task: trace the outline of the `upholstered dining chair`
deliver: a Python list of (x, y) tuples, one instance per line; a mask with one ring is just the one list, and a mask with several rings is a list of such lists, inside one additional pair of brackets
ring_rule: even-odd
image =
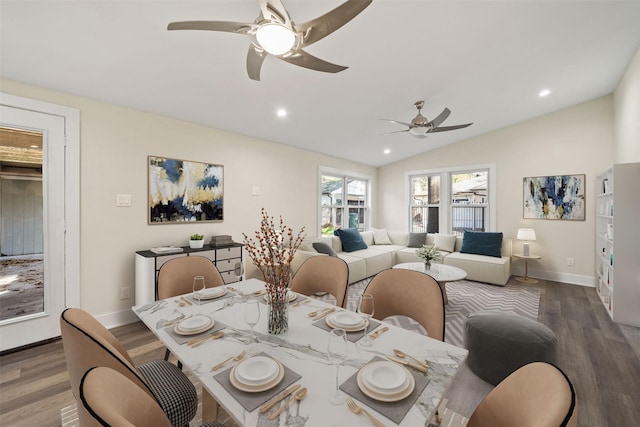
[(518, 369), (498, 384), (477, 407), (469, 420), (467, 427), (573, 427), (577, 426), (577, 397), (572, 383), (563, 371), (554, 365), (547, 362), (533, 362)]
[(349, 273), (348, 267), (345, 261), (337, 257), (325, 256), (315, 256), (306, 260), (300, 267), (294, 276), (290, 283), (290, 289), (301, 294), (309, 296), (319, 292), (326, 292), (334, 296), (336, 300), (336, 305), (346, 309), (348, 300), (347, 291)]
[(184, 256), (172, 259), (163, 264), (160, 269), (158, 275), (158, 299), (163, 299), (192, 292), (193, 288), (193, 278), (196, 276), (204, 276), (206, 288), (210, 288), (224, 285), (224, 280), (213, 262), (207, 258), (200, 256), (192, 256)]
[(372, 279), (364, 292), (373, 295), (374, 309), (374, 318), (380, 320), (395, 315), (401, 315), (409, 317), (418, 322), (427, 332), (430, 337), (444, 342), (445, 326), (444, 301), (441, 288), (433, 278), (418, 271), (402, 269), (388, 269), (380, 272)]
[[(182, 371), (176, 366), (164, 360), (155, 360), (136, 367), (125, 349), (115, 336), (87, 312), (77, 308), (67, 308), (61, 315), (60, 322), (63, 347), (72, 391), (76, 399), (80, 404), (79, 386), (84, 373), (95, 366), (109, 367), (119, 372), (156, 400), (171, 422), (172, 426), (186, 426), (196, 413), (198, 402), (197, 392), (194, 386)], [(82, 412), (81, 404), (77, 412)], [(78, 415), (86, 418), (87, 414)]]
[[(171, 427), (171, 423), (155, 399), (129, 379), (119, 372), (107, 367), (95, 367), (88, 370), (81, 379), (79, 388), (80, 402), (84, 409), (79, 420), (83, 427), (111, 426), (116, 427)], [(224, 427), (224, 423), (210, 422), (201, 427)]]

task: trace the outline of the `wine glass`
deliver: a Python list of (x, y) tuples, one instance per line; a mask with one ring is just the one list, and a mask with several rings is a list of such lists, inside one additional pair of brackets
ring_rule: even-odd
[(259, 303), (257, 299), (250, 299), (246, 301), (245, 306), (244, 314), (245, 322), (250, 326), (252, 334), (252, 338), (251, 339), (252, 343), (259, 342), (257, 337), (254, 332), (254, 327), (258, 322), (260, 318), (260, 308)]
[(359, 342), (360, 345), (367, 347), (371, 346), (373, 342), (369, 337), (367, 333), (369, 323), (369, 319), (374, 315), (374, 306), (373, 295), (365, 293), (361, 296), (357, 310), (357, 311), (364, 320), (365, 321), (363, 337)]
[(336, 366), (335, 382), (336, 386), (336, 391), (333, 397), (329, 398), (329, 402), (334, 405), (339, 405), (345, 402), (345, 396), (339, 389), (339, 365), (346, 360), (348, 351), (346, 335), (346, 331), (342, 329), (332, 329), (329, 334), (327, 350), (328, 360)]
[(200, 305), (202, 296), (206, 288), (205, 283), (205, 276), (195, 276), (193, 280), (193, 297), (197, 304), (197, 315), (200, 315), (201, 313)]

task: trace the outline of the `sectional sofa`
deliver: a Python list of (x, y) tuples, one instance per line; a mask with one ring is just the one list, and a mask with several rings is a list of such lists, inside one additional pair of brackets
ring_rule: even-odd
[[(467, 279), (502, 286), (506, 284), (511, 274), (510, 264), (512, 249), (512, 243), (510, 239), (502, 239), (501, 253), (499, 257), (460, 252), (463, 241), (462, 237), (451, 235), (399, 232), (380, 230), (359, 232), (367, 248), (348, 252), (344, 251), (341, 238), (337, 236), (322, 236), (305, 240), (296, 253), (292, 265), (292, 270), (294, 274), (303, 262), (310, 257), (317, 256), (327, 256), (326, 252), (333, 252), (347, 263), (349, 270), (349, 284), (371, 277), (383, 270), (391, 268), (396, 264), (410, 262), (422, 262), (414, 252), (423, 244), (435, 245), (443, 256), (441, 263), (461, 268), (467, 272)], [(317, 247), (323, 252), (318, 252)]]

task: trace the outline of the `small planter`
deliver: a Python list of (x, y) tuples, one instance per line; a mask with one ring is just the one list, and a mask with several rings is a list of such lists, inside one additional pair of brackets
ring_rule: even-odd
[(196, 249), (203, 248), (204, 244), (204, 240), (202, 239), (200, 240), (190, 240), (189, 242), (190, 248)]

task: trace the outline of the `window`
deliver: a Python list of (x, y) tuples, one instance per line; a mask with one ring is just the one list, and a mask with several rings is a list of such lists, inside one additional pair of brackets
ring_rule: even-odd
[(465, 230), (476, 231), (487, 231), (495, 228), (495, 219), (490, 216), (492, 201), (489, 195), (494, 193), (490, 190), (491, 177), (494, 173), (494, 166), (478, 166), (467, 169), (454, 170), (420, 171), (409, 174), (409, 232), (443, 233), (463, 235)]
[(322, 235), (332, 235), (336, 228), (356, 228), (362, 232), (367, 228), (369, 211), (368, 204), (368, 192), (369, 180), (365, 178), (349, 176), (334, 172), (321, 172), (320, 209), (320, 227)]

